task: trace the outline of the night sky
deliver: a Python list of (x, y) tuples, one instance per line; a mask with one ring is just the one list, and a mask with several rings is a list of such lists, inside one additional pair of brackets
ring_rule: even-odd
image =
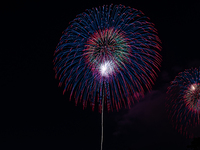
[(162, 50), (161, 54), (163, 60), (160, 72), (151, 92), (145, 94), (145, 97), (138, 103), (132, 106), (131, 109), (121, 109), (118, 113), (115, 109), (113, 112), (104, 111), (104, 150), (144, 150), (148, 149), (161, 150), (187, 150), (187, 145), (190, 145), (192, 139), (188, 139), (181, 135), (173, 128), (168, 119), (165, 109), (165, 104), (166, 90), (170, 83), (178, 73), (192, 67), (196, 67), (200, 66), (199, 52), (200, 18), (200, 0), (194, 0), (187, 1), (177, 0), (168, 0), (164, 1), (156, 0), (119, 0), (79, 1), (67, 1), (43, 2), (39, 1), (27, 2), (6, 2), (5, 5), (1, 5), (1, 21), (3, 37), (1, 45), (1, 93), (1, 126), (0, 135), (4, 138), (3, 142), (6, 147), (3, 149), (17, 148), (29, 150), (30, 149), (69, 149), (100, 150), (101, 122), (97, 107), (93, 112), (89, 106), (83, 111), (81, 102), (76, 107), (74, 101), (69, 101), (69, 90), (64, 96), (62, 93), (63, 87), (58, 87), (58, 80), (54, 79), (55, 74), (53, 70), (53, 54), (62, 32), (77, 15), (88, 9), (106, 4), (121, 4), (135, 8), (142, 11), (151, 19), (158, 31), (158, 35), (162, 42)]

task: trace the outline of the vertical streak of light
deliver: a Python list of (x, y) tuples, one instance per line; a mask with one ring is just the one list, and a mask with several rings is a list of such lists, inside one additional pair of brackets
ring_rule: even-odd
[(102, 110), (101, 114), (102, 112), (101, 117), (101, 150), (102, 150), (103, 146), (103, 117), (104, 103), (104, 90), (101, 92), (103, 92), (102, 103)]

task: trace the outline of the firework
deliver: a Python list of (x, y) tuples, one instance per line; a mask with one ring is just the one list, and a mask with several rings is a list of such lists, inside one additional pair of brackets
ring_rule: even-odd
[(54, 54), (55, 57), (53, 61), (56, 76), (60, 81), (58, 86), (64, 85), (63, 94), (67, 90), (71, 90), (70, 99), (74, 96), (76, 105), (79, 101), (83, 103), (83, 108), (86, 108), (88, 100), (93, 109), (94, 109), (96, 101), (99, 103), (99, 109), (101, 112), (102, 104), (102, 97), (104, 98), (108, 110), (113, 109), (113, 105), (117, 110), (124, 106), (129, 106), (139, 99), (139, 95), (143, 95), (146, 90), (150, 90), (157, 76), (156, 72), (160, 69), (161, 57), (159, 53), (161, 49), (161, 42), (157, 35), (157, 31), (154, 27), (153, 23), (149, 22), (149, 18), (144, 15), (141, 11), (121, 5), (105, 6), (89, 9), (78, 15), (76, 17), (64, 31), (59, 43), (58, 44)]
[(171, 83), (170, 87), (169, 87), (167, 92), (168, 96), (167, 107), (167, 111), (169, 115), (170, 120), (172, 120), (173, 125), (180, 133), (185, 135), (188, 137), (193, 137), (194, 128), (200, 123), (200, 67), (199, 69), (195, 68), (196, 69), (187, 69), (183, 72), (179, 73), (179, 74)]

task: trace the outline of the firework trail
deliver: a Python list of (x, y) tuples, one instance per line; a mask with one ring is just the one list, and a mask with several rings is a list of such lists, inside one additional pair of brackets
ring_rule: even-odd
[(191, 130), (191, 129), (197, 126), (200, 122), (200, 67), (199, 69), (195, 68), (196, 69), (191, 68), (193, 69), (187, 69), (183, 72), (180, 72), (171, 83), (171, 84), (168, 88), (167, 94), (168, 94), (166, 106), (167, 106), (167, 110), (169, 118), (172, 122), (173, 126), (178, 130), (178, 132), (188, 137), (192, 138), (194, 135), (195, 130)]

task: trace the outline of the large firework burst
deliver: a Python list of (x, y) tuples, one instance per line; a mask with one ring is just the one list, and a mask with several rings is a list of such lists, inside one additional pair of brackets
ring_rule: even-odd
[(94, 110), (95, 102), (96, 100), (99, 104), (99, 110), (101, 110), (102, 104), (102, 97), (104, 97), (108, 110), (112, 109), (114, 105), (117, 110), (123, 105), (128, 106), (136, 100), (138, 99), (138, 95), (144, 94), (145, 89), (149, 91), (156, 78), (156, 73), (159, 69), (161, 61), (161, 57), (159, 51), (161, 50), (160, 41), (153, 23), (149, 22), (149, 18), (144, 15), (141, 11), (121, 5), (107, 6), (108, 5), (97, 8), (88, 9), (74, 19), (63, 33), (62, 37), (61, 37), (54, 54), (55, 56), (54, 62), (56, 75), (60, 81), (59, 86), (64, 83), (64, 89), (63, 94), (67, 89), (71, 90), (70, 100), (72, 95), (74, 95), (76, 105), (80, 99), (83, 104), (84, 109), (87, 105), (88, 100)]

